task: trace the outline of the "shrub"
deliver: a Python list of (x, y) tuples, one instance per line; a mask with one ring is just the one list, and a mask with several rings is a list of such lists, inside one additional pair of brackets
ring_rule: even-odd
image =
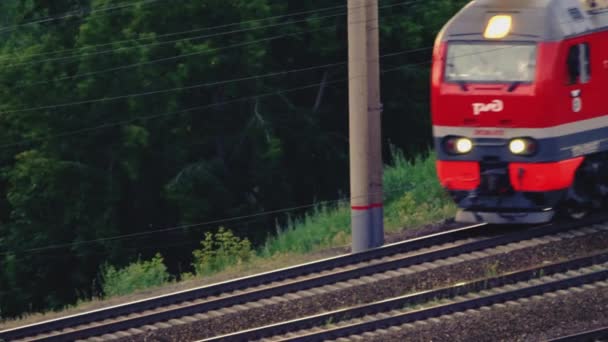
[(346, 245), (350, 239), (350, 206), (347, 202), (333, 206), (319, 205), (315, 207), (313, 211), (298, 219), (290, 220), (284, 229), (277, 228), (277, 235), (269, 238), (261, 249), (261, 256), (268, 257), (280, 253), (295, 253), (304, 254), (324, 248)]
[(143, 261), (139, 260), (121, 269), (117, 269), (110, 265), (103, 268), (102, 273), (103, 283), (102, 288), (106, 297), (129, 294), (137, 290), (162, 285), (169, 281), (170, 277), (161, 255), (157, 253), (150, 261)]
[(196, 275), (207, 275), (224, 269), (229, 266), (246, 262), (250, 260), (254, 253), (251, 247), (251, 242), (247, 239), (242, 239), (234, 235), (230, 230), (226, 230), (224, 227), (220, 227), (218, 231), (214, 234), (209, 232), (205, 234), (205, 238), (201, 242), (201, 248), (197, 250), (193, 251), (194, 260), (193, 265)]
[[(384, 168), (384, 209), (385, 229), (390, 232), (406, 227), (412, 227), (423, 224), (432, 223), (453, 216), (455, 212), (456, 207), (441, 186), (436, 175), (435, 167), (436, 155), (431, 151), (411, 160), (406, 159), (402, 152), (396, 148), (392, 147), (392, 164)], [(260, 255), (266, 257), (283, 253), (306, 253), (324, 248), (347, 245), (350, 241), (351, 212), (348, 200), (336, 206), (316, 206), (314, 211), (301, 218), (290, 220), (284, 229), (278, 229), (276, 236), (270, 237), (262, 247)]]
[(454, 215), (456, 209), (455, 205), (441, 186), (436, 175), (435, 167), (436, 155), (432, 152), (420, 156), (409, 162), (398, 149), (392, 148), (393, 165), (386, 168), (384, 176), (385, 186), (385, 218), (389, 227), (396, 226), (414, 226), (432, 222), (449, 217)]

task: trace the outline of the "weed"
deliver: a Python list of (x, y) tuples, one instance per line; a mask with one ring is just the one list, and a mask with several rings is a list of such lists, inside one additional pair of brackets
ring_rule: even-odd
[(170, 276), (160, 254), (156, 254), (150, 261), (143, 261), (139, 260), (121, 269), (117, 269), (113, 266), (109, 265), (104, 266), (102, 270), (102, 276), (103, 282), (102, 286), (103, 292), (106, 297), (132, 293), (137, 290), (162, 285), (169, 281)]
[(486, 273), (485, 271), (486, 278), (493, 278), (499, 275), (498, 270), (500, 263), (497, 261), (494, 262), (489, 264), (486, 268)]
[(334, 206), (320, 205), (316, 207), (312, 213), (300, 219), (292, 220), (284, 229), (280, 229), (275, 237), (269, 238), (263, 246), (260, 253), (263, 257), (268, 257), (278, 253), (294, 252), (295, 253), (307, 253), (337, 246), (342, 246), (350, 241), (350, 209), (347, 203), (342, 203)]
[(206, 275), (220, 271), (232, 265), (248, 262), (254, 255), (250, 243), (248, 239), (241, 239), (233, 234), (230, 230), (226, 230), (224, 227), (220, 227), (218, 231), (214, 234), (209, 232), (205, 234), (205, 238), (201, 242), (201, 248), (192, 252), (194, 259), (192, 264), (195, 270), (196, 275)]
[[(286, 226), (277, 228), (277, 234), (269, 239), (255, 252), (248, 240), (234, 236), (232, 232), (222, 227), (215, 233), (207, 233), (201, 243), (200, 248), (192, 252), (194, 272), (181, 274), (179, 278), (183, 281), (224, 271), (233, 272), (245, 264), (254, 262), (258, 265), (271, 264), (287, 255), (292, 257), (335, 247), (343, 247), (350, 242), (351, 212), (348, 199), (333, 205), (317, 205), (314, 210), (301, 218), (290, 219)], [(398, 149), (392, 148), (392, 164), (384, 168), (384, 214), (386, 231), (397, 231), (405, 227), (412, 227), (441, 221), (454, 215), (456, 208), (437, 180), (435, 169), (435, 156), (433, 152), (408, 161)], [(129, 294), (137, 290), (165, 284), (171, 280), (161, 256), (157, 254), (153, 259), (146, 261), (137, 261), (120, 270), (107, 265), (102, 268), (103, 292), (106, 297)], [(496, 269), (489, 268), (488, 274), (496, 274)]]
[[(437, 179), (435, 169), (435, 155), (431, 153), (408, 161), (401, 152), (392, 148), (393, 164), (384, 168), (385, 227), (386, 231), (396, 231), (405, 226), (412, 227), (440, 221), (453, 216), (456, 212), (456, 208), (452, 201), (443, 189)], [(279, 253), (291, 252), (296, 253), (308, 253), (327, 248), (347, 245), (351, 239), (350, 230), (351, 219), (348, 199), (334, 206), (322, 205), (317, 206), (312, 213), (301, 219), (290, 220), (286, 227), (277, 231), (277, 235), (268, 239), (260, 252), (261, 256), (266, 257)]]

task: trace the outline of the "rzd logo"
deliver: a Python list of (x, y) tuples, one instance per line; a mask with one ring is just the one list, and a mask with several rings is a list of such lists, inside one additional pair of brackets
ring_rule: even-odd
[(479, 115), (484, 112), (499, 112), (503, 111), (504, 107), (504, 105), (503, 101), (499, 100), (495, 100), (490, 103), (487, 104), (483, 103), (474, 103), (472, 104), (474, 113), (474, 115)]

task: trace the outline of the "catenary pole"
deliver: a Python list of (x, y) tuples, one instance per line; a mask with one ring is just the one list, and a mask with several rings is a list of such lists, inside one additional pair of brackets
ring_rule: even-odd
[(369, 140), (370, 166), (370, 189), (369, 187), (372, 215), (372, 220), (371, 247), (378, 247), (384, 245), (383, 206), (383, 167), (382, 154), (381, 121), (382, 109), (380, 88), (379, 43), (378, 0), (367, 0), (366, 12), (367, 36), (368, 103)]
[(372, 240), (371, 235), (372, 214), (369, 193), (369, 178), (370, 174), (369, 165), (369, 132), (367, 113), (368, 105), (367, 48), (366, 15), (367, 17), (366, 0), (347, 0), (348, 6), (348, 63), (349, 85), (349, 150), (351, 201), (352, 237), (352, 253), (364, 251), (370, 248)]

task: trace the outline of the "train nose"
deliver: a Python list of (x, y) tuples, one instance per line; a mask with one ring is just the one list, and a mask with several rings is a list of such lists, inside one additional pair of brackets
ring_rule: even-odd
[(480, 174), (481, 181), (480, 182), (479, 191), (480, 195), (498, 195), (507, 193), (512, 190), (510, 182), (508, 168), (506, 164), (504, 165), (496, 165), (486, 166), (482, 165), (482, 170)]
[(493, 169), (481, 173), (481, 179), (480, 190), (485, 193), (492, 194), (502, 194), (509, 191), (510, 186), (509, 181), (509, 177), (508, 173), (506, 169)]

